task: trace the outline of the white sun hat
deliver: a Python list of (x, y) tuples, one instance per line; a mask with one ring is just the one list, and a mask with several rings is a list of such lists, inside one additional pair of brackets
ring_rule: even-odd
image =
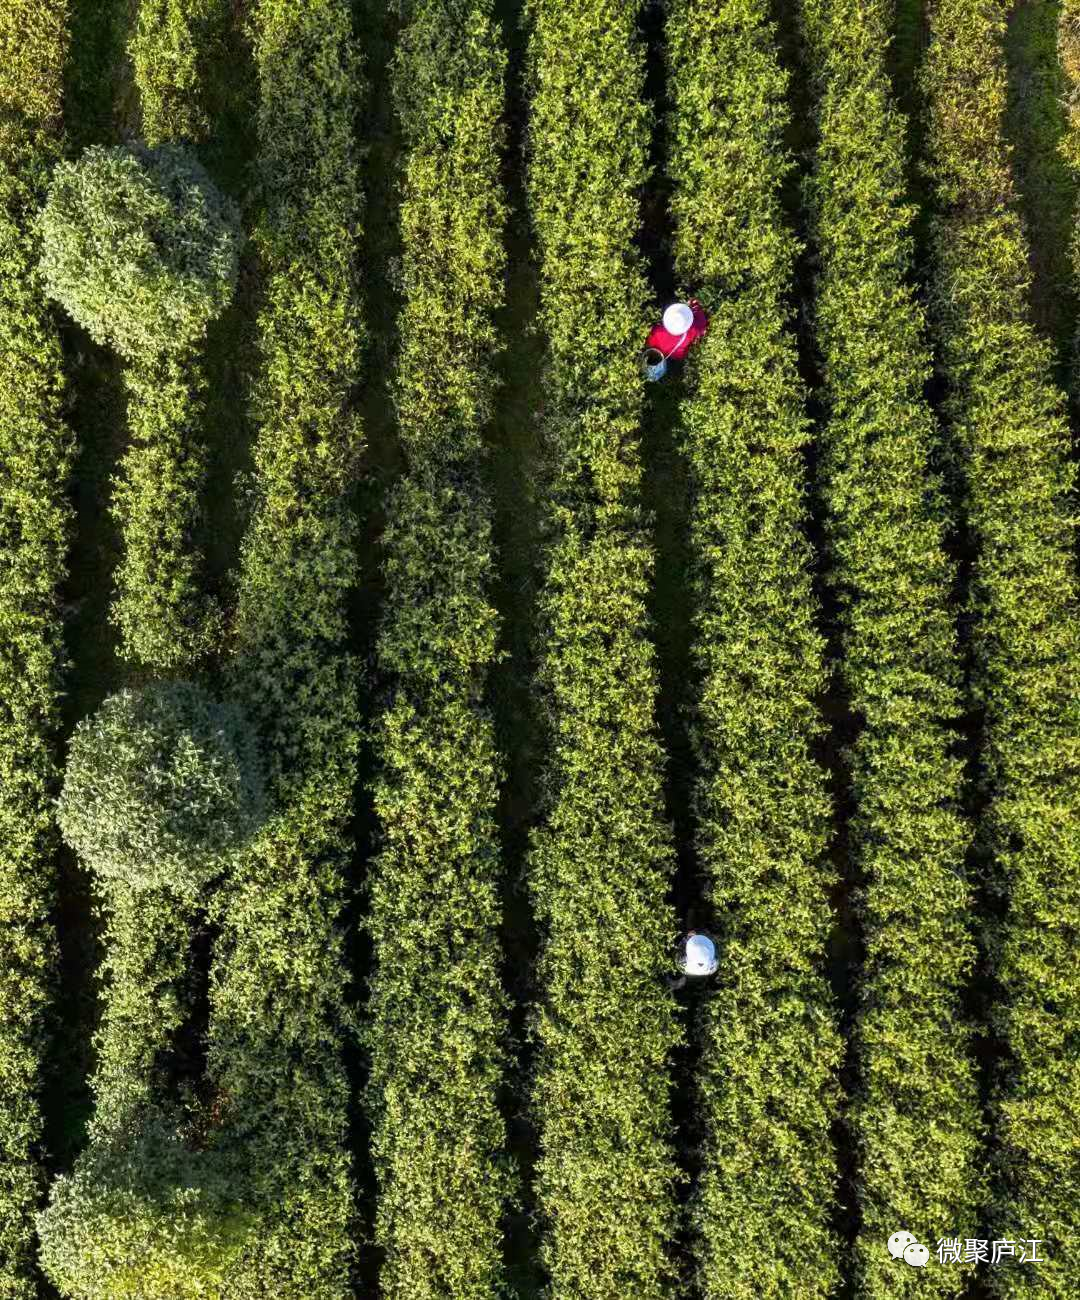
[(686, 972), (693, 974), (710, 974), (716, 969), (717, 963), (715, 945), (709, 937), (700, 934), (690, 936), (687, 941), (686, 948)]
[(666, 308), (663, 314), (663, 326), (671, 335), (681, 335), (686, 333), (693, 324), (694, 318), (692, 310), (688, 304), (680, 302), (676, 302)]

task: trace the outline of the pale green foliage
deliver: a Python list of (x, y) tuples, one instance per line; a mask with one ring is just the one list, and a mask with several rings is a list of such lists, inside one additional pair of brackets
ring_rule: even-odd
[(837, 1116), (841, 1045), (823, 963), (831, 916), (827, 894), (833, 876), (824, 859), (829, 808), (823, 774), (810, 749), (822, 726), (815, 703), (826, 681), (809, 574), (802, 451), (808, 434), (785, 295), (797, 250), (783, 223), (779, 191), (791, 164), (782, 142), (789, 118), (769, 6), (759, 0), (676, 0), (669, 12), (667, 34), (673, 96), (670, 166), (677, 273), (712, 314), (709, 333), (688, 361), (680, 431), (692, 489), (690, 536), (695, 602), (693, 629), (696, 847), (722, 960), (697, 1026), (703, 1045), (696, 1103), (701, 1119), (700, 1178), (691, 1203), (700, 1288), (708, 1300), (830, 1296), (838, 1283), (837, 1245), (829, 1223), (837, 1173), (829, 1131)]
[(350, 1085), (342, 1061), (342, 1038), (352, 1019), (345, 997), (340, 925), (360, 730), (356, 670), (347, 651), (349, 595), (357, 583), (356, 526), (349, 502), (360, 432), (346, 401), (359, 376), (359, 327), (354, 263), (361, 210), (356, 128), (362, 86), (347, 0), (258, 0), (249, 11), (258, 82), (257, 119), (261, 205), (255, 233), (266, 292), (258, 326), (262, 362), (257, 394), (253, 516), (242, 546), (230, 679), (265, 736), (276, 815), (237, 871), (221, 904), (211, 997), (209, 1073), (233, 1104), (236, 1140), (245, 1144), (257, 1182), (261, 1232), (236, 1273), (228, 1300), (345, 1300), (356, 1242), (348, 1131)]
[(108, 698), (94, 715), (79, 724), (72, 738), (57, 815), (64, 838), (103, 882), (123, 881), (135, 888), (167, 887), (182, 895), (195, 896), (253, 835), (263, 814), (264, 795), (253, 742), (236, 710), (219, 704), (193, 684), (157, 682), (137, 690), (124, 690)]
[(1074, 474), (1063, 397), (1051, 381), (1051, 348), (1032, 328), (1029, 313), (1028, 251), (1017, 212), (1002, 128), (1005, 94), (1001, 7), (986, 0), (939, 0), (931, 9), (930, 41), (921, 81), (927, 108), (928, 169), (937, 208), (931, 231), (934, 277), (932, 312), (949, 389), (945, 406), (975, 555), (971, 599), (973, 622), (972, 703), (984, 712), (982, 795), (986, 802), (978, 848), (988, 887), (1001, 903), (1003, 915), (988, 928), (988, 953), (1000, 996), (992, 1010), (994, 1031), (1007, 1049), (994, 1081), (993, 1113), (999, 1146), (989, 1222), (995, 1237), (1044, 1237), (1047, 1263), (993, 1271), (992, 1286), (1002, 1297), (1072, 1297), (1080, 1270), (1080, 1168), (1077, 1163), (1076, 1118), (1080, 1110), (1080, 964), (1076, 959), (1076, 920), (1080, 913), (1080, 620), (1075, 563)]
[(44, 179), (35, 168), (55, 159), (58, 141), (56, 137), (63, 105), (63, 71), (68, 52), (68, 6), (61, 0), (43, 7), (33, 0), (7, 0), (0, 13), (0, 109), (3, 114), (6, 162), (10, 180), (23, 167), (31, 166), (38, 181)]
[(128, 48), (141, 101), (143, 139), (152, 147), (168, 141), (201, 140), (208, 132), (209, 124), (203, 103), (202, 66), (212, 35), (225, 16), (227, 0), (138, 0), (138, 17)]
[(401, 212), (405, 301), (400, 331), (402, 352), (396, 401), (406, 448), (412, 459), (466, 461), (479, 447), (482, 424), (490, 412), (493, 375), (489, 359), (500, 347), (492, 316), (502, 297), (501, 280), (505, 258), (501, 238), (505, 214), (499, 176), (504, 63), (496, 26), (487, 0), (406, 0), (407, 22), (397, 54), (394, 84), (395, 102), (409, 150), (405, 158)]
[(389, 622), (380, 641), (380, 663), (397, 685), (377, 731), (382, 768), (374, 799), (381, 829), (381, 849), (372, 866), (370, 922), (375, 958), (367, 1038), (371, 1054), (370, 1107), (374, 1116), (373, 1152), (380, 1177), (376, 1238), (387, 1252), (380, 1285), (386, 1297), (485, 1297), (494, 1294), (503, 1268), (501, 1219), (509, 1186), (504, 1166), (505, 1128), (498, 1106), (504, 1009), (497, 938), (499, 850), (495, 815), (500, 771), (481, 688), (495, 653), (496, 620), (482, 594), (492, 577), (487, 528), (473, 492), (426, 486), (409, 478), (392, 496), (387, 578), (402, 614)]
[(214, 1149), (192, 1149), (177, 1125), (177, 1117), (154, 1111), (136, 1116), (134, 1132), (126, 1128), (115, 1141), (95, 1141), (79, 1159), (72, 1174), (56, 1180), (48, 1209), (39, 1217), (42, 1263), (52, 1282), (71, 1300), (228, 1300), (230, 1272), (254, 1227), (253, 1216), (239, 1198), (248, 1187), (240, 1162)]
[(237, 273), (239, 236), (236, 209), (217, 190), (199, 163), (181, 148), (167, 145), (152, 151), (133, 144), (111, 148), (92, 146), (77, 160), (57, 166), (41, 218), (42, 264), (48, 292), (98, 341), (133, 359), (186, 348), (203, 336), (207, 325), (231, 299)]
[(938, 432), (923, 390), (931, 368), (923, 318), (912, 288), (911, 208), (906, 203), (905, 123), (892, 102), (886, 66), (888, 6), (851, 0), (803, 0), (801, 13), (820, 136), (808, 191), (820, 269), (814, 313), (827, 412), (820, 460), (832, 584), (842, 613), (842, 680), (862, 726), (849, 759), (855, 807), (849, 834), (862, 884), (855, 902), (866, 943), (855, 1029), (859, 1078), (850, 1118), (857, 1148), (861, 1230), (855, 1244), (860, 1293), (866, 1296), (958, 1296), (972, 1268), (898, 1269), (880, 1245), (901, 1224), (923, 1242), (976, 1225), (984, 1191), (979, 1165), (981, 1121), (970, 1032), (960, 1001), (975, 958), (964, 862), (971, 835), (959, 812), (961, 763), (954, 755), (961, 675), (950, 595), (955, 573), (945, 554), (940, 488), (929, 467)]
[(1080, 174), (1069, 161), (1069, 84), (1063, 73), (1058, 43), (1067, 31), (1067, 4), (1060, 0), (1012, 6), (1003, 39), (1005, 60), (1009, 69), (1006, 109), (1001, 128), (1010, 144), (1012, 177), (1017, 193), (1019, 215), (1030, 240), (1032, 287), (1029, 302), (1033, 325), (1054, 344), (1055, 371), (1060, 360), (1067, 360), (1080, 304), (1076, 291), (1076, 228), (1080, 190)]
[(484, 689), (497, 655), (497, 621), (487, 593), (492, 577), (489, 511), (477, 474), (496, 343), (492, 317), (502, 298), (504, 204), (499, 179), (504, 57), (490, 0), (409, 0), (394, 69), (394, 89), (405, 140), (401, 213), (404, 304), (395, 395), (408, 469), (389, 498), (386, 554), (387, 612), (378, 645), (378, 662), (392, 689), (375, 734), (381, 772), (373, 793), (381, 837), (369, 878), (374, 963), (366, 1038), (371, 1056), (369, 1095), (378, 1188), (376, 1239), (386, 1252), (379, 1289), (388, 1300), (486, 1300), (502, 1292), (503, 1221), (509, 1189), (505, 1126), (499, 1108), (505, 1011), (498, 946), (500, 849), (496, 812), (500, 771)]
[(675, 922), (665, 896), (674, 862), (670, 831), (663, 818), (662, 759), (654, 719), (657, 679), (645, 605), (654, 563), (641, 520), (638, 428), (644, 385), (638, 355), (646, 324), (644, 272), (634, 248), (650, 121), (643, 90), (643, 51), (636, 31), (637, 5), (629, 0), (537, 1), (530, 5), (529, 88), (531, 92), (529, 199), (540, 255), (541, 323), (549, 344), (545, 429), (553, 465), (545, 584), (540, 600), (542, 658), (538, 685), (550, 735), (543, 812), (528, 859), (528, 876), (541, 933), (534, 1110), (540, 1140), (536, 1192), (552, 1295), (580, 1300), (621, 1295), (654, 1300), (673, 1292), (674, 1185), (678, 1176), (671, 1147), (668, 1060), (678, 1036), (673, 1000), (664, 983)]
[(70, 514), (66, 494), (73, 442), (61, 416), (64, 393), (57, 325), (47, 307), (39, 269), (39, 241), (34, 218), (59, 147), (55, 132), (61, 108), (63, 67), (67, 49), (67, 5), (60, 0), (46, 6), (34, 0), (9, 0), (0, 7), (0, 557), (0, 1288), (2, 1300), (36, 1300), (32, 1216), (43, 1186), (39, 1161), (42, 1124), (39, 1102), (45, 1014), (50, 996), (56, 940), (51, 921), (57, 841), (52, 803), (57, 779), (55, 737), (59, 723), (62, 631), (58, 592), (65, 573)]

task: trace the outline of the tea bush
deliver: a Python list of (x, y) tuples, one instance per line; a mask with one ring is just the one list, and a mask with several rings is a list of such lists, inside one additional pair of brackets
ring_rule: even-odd
[(923, 1242), (943, 1236), (941, 1225), (975, 1225), (984, 1192), (980, 1158), (981, 1118), (971, 1031), (962, 998), (976, 959), (965, 860), (972, 832), (960, 809), (962, 766), (957, 750), (962, 676), (951, 595), (956, 575), (945, 551), (945, 515), (940, 485), (932, 466), (940, 436), (924, 393), (932, 368), (923, 315), (915, 295), (904, 120), (893, 102), (886, 60), (890, 11), (885, 5), (844, 0), (803, 0), (801, 14), (819, 138), (808, 192), (819, 271), (813, 316), (826, 404), (820, 471), (828, 537), (829, 580), (839, 605), (842, 636), (839, 671), (860, 730), (847, 759), (853, 804), (848, 836), (859, 880), (854, 909), (865, 940), (854, 1028), (858, 1078), (850, 1113), (861, 1218), (855, 1256), (862, 1295), (960, 1295), (971, 1267), (897, 1271), (881, 1244), (900, 1222)]
[(114, 347), (130, 362), (126, 374), (132, 444), (126, 454), (112, 509), (123, 539), (112, 618), (121, 633), (121, 651), (126, 657), (159, 670), (176, 671), (215, 648), (221, 635), (220, 613), (199, 585), (201, 562), (191, 543), (204, 467), (200, 433), (200, 381), (195, 350), (209, 323), (230, 300), (237, 274), (239, 231), (235, 207), (218, 192), (199, 163), (179, 146), (166, 145), (154, 150), (134, 146), (89, 148), (79, 160), (58, 165), (41, 219), (44, 272), (48, 289), (98, 342)]
[(378, 643), (378, 667), (391, 688), (374, 733), (381, 774), (373, 792), (381, 838), (369, 872), (370, 928), (374, 954), (367, 1034), (371, 1071), (368, 1097), (378, 1178), (376, 1241), (385, 1250), (380, 1293), (403, 1300), (485, 1300), (503, 1287), (503, 1221), (509, 1189), (506, 1127), (500, 1109), (506, 1019), (498, 939), (501, 856), (496, 816), (501, 768), (485, 697), (499, 629), (488, 593), (493, 577), (489, 506), (478, 476), (497, 340), (492, 319), (502, 300), (504, 202), (499, 174), (505, 57), (490, 0), (408, 0), (393, 71), (395, 95), (405, 143), (401, 181), (402, 280), (405, 291), (395, 397), (407, 470), (389, 495), (385, 546), (386, 612)]
[(201, 339), (209, 322), (230, 302), (237, 273), (239, 237), (237, 215), (231, 202), (219, 193), (200, 164), (180, 146), (168, 145), (152, 150), (132, 145), (114, 147), (92, 146), (77, 160), (57, 165), (41, 217), (42, 264), (47, 290), (98, 342), (115, 348), (123, 357), (139, 361), (162, 352), (179, 352)]
[(128, 46), (141, 103), (142, 137), (151, 146), (178, 140), (199, 141), (208, 134), (211, 127), (204, 102), (204, 63), (211, 44), (220, 31), (228, 12), (225, 0), (139, 0), (136, 24)]
[(42, 1190), (42, 1063), (47, 1046), (46, 1021), (54, 991), (56, 939), (52, 921), (57, 843), (54, 808), (64, 652), (60, 592), (66, 573), (70, 528), (68, 489), (74, 442), (63, 418), (65, 390), (58, 326), (44, 296), (36, 215), (61, 146), (60, 129), (64, 67), (69, 39), (67, 4), (14, 0), (0, 6), (0, 557), (0, 951), (0, 1282), (3, 1300), (37, 1300), (33, 1214)]
[(838, 1281), (837, 1245), (829, 1216), (838, 1174), (830, 1134), (839, 1109), (837, 1077), (842, 1049), (823, 963), (832, 919), (828, 893), (835, 879), (825, 855), (830, 808), (822, 769), (812, 750), (823, 728), (817, 701), (825, 686), (822, 644), (810, 579), (803, 456), (808, 433), (786, 293), (797, 250), (783, 220), (779, 196), (791, 164), (782, 140), (790, 122), (770, 6), (757, 0), (675, 0), (668, 13), (667, 34), (672, 103), (670, 164), (677, 275), (711, 312), (710, 331), (688, 360), (678, 429), (691, 487), (689, 535), (693, 597), (694, 846), (721, 953), (721, 965), (697, 1019), (701, 1063), (695, 1085), (700, 1171), (690, 1204), (699, 1287), (708, 1297), (826, 1297)]
[(341, 923), (361, 728), (355, 666), (348, 650), (350, 596), (357, 582), (356, 525), (351, 502), (360, 432), (347, 400), (360, 374), (360, 327), (354, 262), (361, 212), (357, 119), (363, 90), (349, 4), (342, 0), (258, 0), (248, 15), (256, 62), (259, 204), (255, 235), (265, 296), (257, 325), (262, 367), (257, 388), (252, 516), (242, 544), (228, 678), (264, 737), (275, 814), (221, 896), (211, 995), (209, 1074), (231, 1100), (235, 1140), (249, 1152), (261, 1214), (258, 1238), (236, 1267), (229, 1300), (345, 1300), (357, 1241), (349, 1145), (350, 1084), (343, 1065), (344, 1038), (355, 1018), (346, 999)]
[(203, 560), (192, 538), (200, 513), (200, 494), (207, 464), (202, 429), (204, 381), (197, 356), (166, 354), (127, 367), (124, 374), (131, 439), (115, 482), (111, 511), (121, 537), (122, 550), (115, 573), (116, 590), (109, 617), (119, 630), (121, 654), (127, 659), (161, 672), (181, 672), (220, 649), (224, 622), (221, 609), (203, 585)]
[[(1075, 0), (1064, 0), (1059, 9), (1056, 52), (1060, 74), (1056, 81), (1062, 94), (1063, 126), (1057, 147), (1071, 184), (1076, 207), (1068, 252), (1071, 264), (1073, 302), (1080, 301), (1080, 197), (1080, 134), (1080, 4)], [(1080, 326), (1074, 321), (1069, 376), (1069, 396), (1074, 409), (1080, 409)]]
[(235, 1153), (189, 1144), (175, 1116), (157, 1109), (140, 1115), (114, 1141), (95, 1141), (79, 1159), (72, 1174), (57, 1179), (48, 1211), (40, 1217), (42, 1265), (55, 1285), (72, 1300), (123, 1300), (227, 1300), (230, 1270), (255, 1227), (255, 1218), (245, 1203), (251, 1189), (242, 1163)]
[(124, 690), (108, 698), (95, 715), (79, 724), (71, 740), (64, 782), (58, 805), (59, 826), (66, 840), (105, 883), (121, 879), (134, 888), (165, 888), (193, 897), (254, 834), (264, 814), (264, 788), (254, 741), (236, 710), (219, 704), (192, 683), (155, 682), (139, 690)]
[[(191, 346), (178, 355), (170, 350), (125, 372), (131, 440), (116, 487), (113, 512), (124, 541), (112, 618), (120, 631), (124, 656), (169, 672), (214, 652), (222, 637), (222, 617), (216, 603), (201, 590), (201, 558), (193, 547), (192, 534), (199, 518), (199, 497), (205, 475), (203, 377), (197, 350)], [(205, 64), (223, 34), (227, 13), (223, 0), (141, 0), (128, 48), (141, 108), (143, 137), (151, 147), (203, 140), (212, 127), (203, 104)]]
[(938, 0), (930, 7), (930, 40), (920, 80), (926, 110), (927, 174), (933, 189), (931, 313), (948, 388), (945, 401), (952, 455), (974, 556), (970, 598), (972, 630), (971, 702), (982, 722), (977, 849), (986, 893), (996, 913), (986, 924), (985, 947), (995, 987), (990, 1026), (1003, 1051), (995, 1071), (993, 1109), (996, 1175), (988, 1218), (995, 1237), (1044, 1238), (1046, 1263), (992, 1271), (991, 1288), (1002, 1297), (1067, 1297), (1074, 1289), (1080, 1262), (1080, 1188), (1077, 1181), (1075, 1116), (1080, 1112), (1080, 970), (1075, 959), (1075, 922), (1080, 913), (1080, 624), (1075, 559), (1075, 477), (1063, 396), (1051, 380), (1052, 349), (1030, 324), (1028, 249), (1017, 211), (1002, 127), (1006, 77), (1002, 50), (1003, 10), (985, 0)]
[[(671, 832), (664, 819), (661, 752), (655, 720), (657, 673), (646, 605), (654, 564), (641, 509), (639, 431), (644, 386), (638, 355), (646, 327), (646, 276), (634, 245), (651, 120), (643, 93), (644, 53), (637, 31), (638, 5), (630, 0), (589, 0), (573, 5), (537, 0), (531, 4), (527, 86), (530, 92), (528, 195), (539, 255), (541, 324), (548, 347), (543, 419), (550, 474), (544, 586), (539, 599), (539, 694), (548, 732), (542, 814), (528, 854), (527, 874), (541, 936), (533, 1107), (540, 1145), (535, 1188), (543, 1234), (542, 1253), (553, 1294), (588, 1300), (618, 1293), (649, 1300), (673, 1294), (676, 1166), (671, 1141), (669, 1058), (679, 1037), (673, 1000), (662, 979), (670, 964), (675, 918), (666, 897), (674, 862)], [(580, 314), (590, 315), (588, 346), (582, 347)]]

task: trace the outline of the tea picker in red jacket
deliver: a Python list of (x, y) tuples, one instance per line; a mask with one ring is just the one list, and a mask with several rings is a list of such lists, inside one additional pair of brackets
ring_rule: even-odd
[(644, 356), (646, 377), (650, 380), (660, 380), (666, 371), (668, 360), (681, 360), (695, 342), (704, 336), (708, 328), (708, 318), (698, 300), (692, 298), (689, 303), (675, 302), (664, 310), (662, 321), (653, 327), (647, 338)]

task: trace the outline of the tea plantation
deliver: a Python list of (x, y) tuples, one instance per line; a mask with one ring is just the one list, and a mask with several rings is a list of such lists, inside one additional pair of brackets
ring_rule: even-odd
[[(1080, 2), (1060, 0), (3, 0), (0, 4), (0, 1300), (1076, 1300), (1080, 1293), (1080, 512)], [(646, 352), (677, 318), (690, 303), (677, 347)]]

